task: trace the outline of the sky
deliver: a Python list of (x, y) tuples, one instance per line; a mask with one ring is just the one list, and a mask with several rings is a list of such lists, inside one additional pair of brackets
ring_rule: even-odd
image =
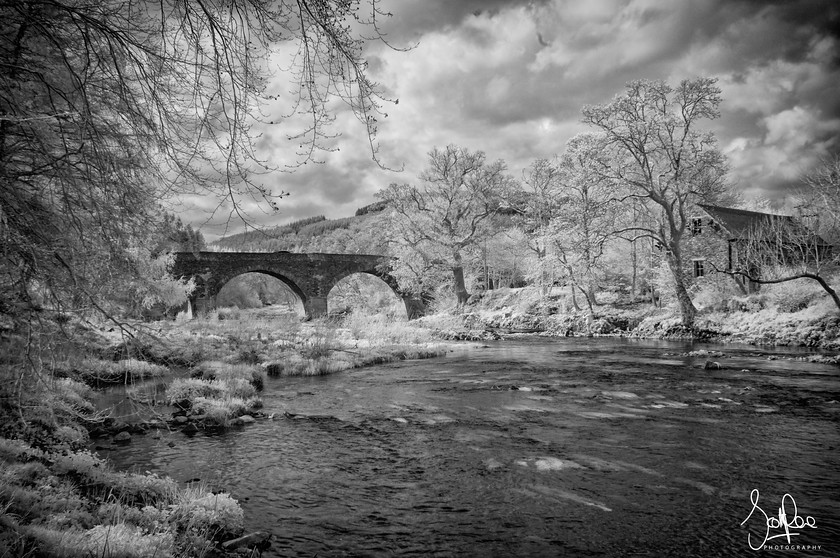
[[(336, 218), (352, 215), (357, 208), (376, 201), (375, 193), (391, 183), (416, 183), (431, 149), (451, 144), (485, 152), (488, 161), (505, 160), (510, 174), (518, 178), (533, 160), (561, 154), (569, 138), (592, 129), (580, 122), (583, 105), (607, 103), (623, 91), (626, 83), (636, 79), (662, 79), (672, 84), (703, 76), (717, 78), (723, 96), (720, 118), (702, 124), (715, 134), (729, 165), (728, 182), (748, 200), (763, 198), (779, 203), (821, 159), (840, 152), (840, 0), (383, 0), (379, 7), (393, 16), (380, 23), (389, 46), (379, 40), (365, 46), (369, 77), (379, 83), (385, 96), (399, 103), (385, 103), (377, 136), (379, 165), (373, 160), (364, 127), (346, 106), (335, 103), (332, 131), (341, 135), (330, 142), (335, 151), (321, 154), (322, 162), (268, 178), (267, 186), (291, 194), (279, 203), (279, 213), (264, 212), (254, 205), (245, 204), (253, 224), (269, 227), (317, 215)], [(289, 131), (279, 117), (290, 109), (282, 104), (267, 109), (278, 116), (279, 125), (257, 125), (259, 155), (279, 166), (292, 162), (299, 143), (287, 141)], [(208, 240), (244, 229), (222, 212), (208, 222), (209, 200), (185, 199), (180, 210), (182, 219), (200, 228)], [(289, 91), (283, 74), (277, 74), (270, 88)]]

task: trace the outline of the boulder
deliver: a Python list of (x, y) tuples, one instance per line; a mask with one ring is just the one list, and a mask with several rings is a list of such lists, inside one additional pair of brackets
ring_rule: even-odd
[(127, 431), (122, 431), (115, 435), (113, 441), (118, 444), (128, 444), (131, 440), (131, 434)]

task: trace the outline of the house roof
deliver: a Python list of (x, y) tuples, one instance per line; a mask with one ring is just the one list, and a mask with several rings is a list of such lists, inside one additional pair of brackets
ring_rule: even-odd
[(719, 225), (728, 233), (731, 240), (738, 239), (746, 239), (756, 230), (769, 224), (780, 225), (787, 231), (786, 235), (791, 235), (792, 238), (800, 239), (810, 237), (815, 241), (817, 245), (828, 246), (828, 244), (823, 238), (809, 230), (806, 226), (792, 216), (774, 214), (730, 208), (705, 204), (697, 204)]
[(779, 215), (724, 207), (705, 204), (697, 204), (706, 212), (729, 234), (731, 238), (745, 238), (758, 227), (773, 221), (778, 220), (786, 221), (795, 226), (795, 221), (791, 216), (783, 215)]

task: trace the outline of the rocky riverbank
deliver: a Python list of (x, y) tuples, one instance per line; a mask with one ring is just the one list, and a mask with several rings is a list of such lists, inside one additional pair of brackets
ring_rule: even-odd
[[(467, 305), (452, 314), (463, 324), (460, 331), (471, 332), (486, 330), (495, 333), (518, 333), (525, 332), (548, 336), (617, 336), (670, 339), (693, 339), (718, 343), (738, 343), (775, 346), (800, 346), (826, 351), (840, 351), (840, 315), (831, 304), (814, 304), (800, 309), (781, 308), (758, 296), (724, 307), (703, 308), (698, 315), (693, 329), (684, 328), (675, 309), (657, 307), (647, 302), (618, 300), (614, 297), (603, 297), (613, 302), (597, 306), (592, 317), (588, 311), (569, 309), (566, 296), (539, 297), (534, 288), (494, 290), (471, 298)], [(435, 318), (428, 318), (428, 323), (433, 324)]]

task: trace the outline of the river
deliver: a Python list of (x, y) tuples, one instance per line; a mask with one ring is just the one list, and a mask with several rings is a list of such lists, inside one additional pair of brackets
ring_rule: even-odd
[(778, 556), (840, 556), (840, 385), (837, 367), (784, 359), (773, 360), (752, 347), (701, 346), (726, 352), (721, 370), (703, 370), (706, 357), (680, 356), (691, 344), (615, 339), (560, 339), (524, 338), (468, 348), (439, 359), (395, 363), (313, 378), (269, 378), (264, 392), (265, 412), (275, 417), (219, 434), (136, 436), (130, 445), (101, 452), (120, 468), (164, 473), (182, 482), (197, 478), (232, 494), (244, 507), (248, 531), (265, 530), (274, 535), (268, 556), (749, 556), (768, 537), (786, 533), (784, 528), (768, 530), (762, 511), (777, 518), (784, 494), (789, 537), (767, 539), (767, 544), (821, 547), (779, 551)]

